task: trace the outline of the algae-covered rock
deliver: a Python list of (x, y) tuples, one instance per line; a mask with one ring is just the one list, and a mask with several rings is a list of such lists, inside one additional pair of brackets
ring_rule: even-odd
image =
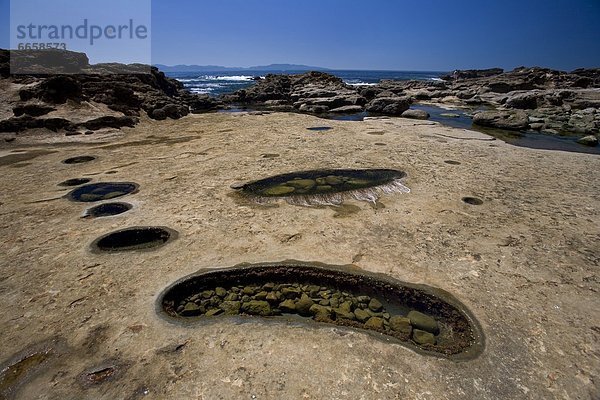
[(402, 317), (398, 316), (394, 316), (389, 319), (389, 324), (391, 329), (397, 332), (404, 333), (410, 335), (412, 328), (411, 322), (409, 318)]
[(410, 320), (411, 324), (414, 328), (435, 334), (439, 334), (439, 327), (437, 321), (431, 317), (417, 311), (410, 311), (407, 316)]
[(268, 292), (264, 291), (262, 291), (258, 293), (253, 297), (257, 300), (266, 300), (266, 298), (268, 294)]
[(296, 190), (294, 188), (289, 186), (283, 185), (280, 185), (268, 188), (263, 191), (263, 194), (270, 196), (276, 196), (288, 194), (292, 193)]
[(202, 291), (200, 294), (202, 298), (207, 299), (213, 297), (215, 294), (216, 293), (212, 290), (204, 290), (206, 291)]
[(267, 301), (255, 300), (250, 300), (250, 301), (243, 303), (240, 309), (247, 314), (263, 316), (268, 316), (272, 314), (271, 306)]
[(308, 296), (305, 294), (303, 294), (300, 300), (297, 301), (296, 305), (296, 309), (299, 314), (303, 316), (307, 316), (311, 315), (310, 310), (310, 308), (314, 305), (314, 301)]
[(287, 298), (289, 299), (293, 299), (299, 297), (301, 294), (301, 290), (297, 288), (291, 287), (286, 287), (281, 290), (282, 295)]
[(79, 195), (80, 200), (88, 202), (97, 201), (102, 199), (104, 197), (95, 194), (91, 194), (86, 193)]
[(354, 312), (356, 318), (359, 322), (363, 322), (363, 323), (370, 319), (371, 317), (368, 312), (362, 309), (355, 309)]
[(325, 180), (327, 185), (331, 185), (333, 186), (342, 184), (343, 182), (342, 178), (337, 176), (331, 175), (326, 177), (325, 176)]
[(383, 319), (378, 317), (372, 317), (365, 323), (364, 327), (368, 329), (383, 329), (384, 323)]
[(277, 292), (269, 292), (265, 298), (265, 300), (269, 302), (270, 303), (275, 303), (279, 302), (280, 298), (277, 294)]
[(315, 320), (330, 320), (332, 315), (332, 311), (330, 307), (323, 306), (316, 304), (314, 304), (310, 307), (309, 312), (314, 316)]
[(241, 307), (241, 302), (239, 301), (223, 301), (219, 306), (222, 311), (223, 309), (223, 311), (225, 315), (235, 315), (239, 314)]
[(122, 196), (126, 194), (126, 193), (118, 191), (114, 191), (106, 194), (101, 197), (106, 200)]
[(285, 186), (289, 186), (292, 187), (296, 189), (303, 189), (308, 190), (313, 188), (316, 184), (315, 180), (309, 179), (296, 179), (298, 180), (293, 180), (286, 182)]
[(240, 298), (240, 296), (236, 293), (228, 293), (224, 298), (225, 301), (238, 301)]
[(341, 309), (338, 307), (339, 308), (334, 308), (333, 311), (335, 313), (336, 319), (342, 319), (355, 320), (355, 314), (352, 312)]
[(291, 299), (287, 299), (280, 303), (278, 307), (282, 312), (287, 313), (296, 313), (296, 303)]
[(374, 298), (372, 298), (369, 303), (368, 306), (370, 310), (374, 312), (378, 312), (382, 310), (383, 306), (381, 302)]
[(215, 308), (210, 310), (205, 313), (205, 316), (209, 317), (216, 316), (223, 313), (223, 310), (219, 308)]
[(225, 288), (221, 287), (217, 287), (215, 290), (216, 295), (220, 297), (225, 297), (227, 294), (227, 290)]
[(193, 316), (201, 314), (201, 307), (192, 302), (187, 302), (183, 310), (181, 311), (181, 315), (186, 316)]
[(319, 192), (328, 192), (332, 190), (332, 186), (328, 185), (320, 185), (316, 187), (316, 191)]
[(425, 344), (430, 344), (434, 345), (436, 343), (436, 339), (434, 335), (432, 333), (423, 331), (416, 328), (413, 332), (413, 339), (416, 343), (424, 345)]

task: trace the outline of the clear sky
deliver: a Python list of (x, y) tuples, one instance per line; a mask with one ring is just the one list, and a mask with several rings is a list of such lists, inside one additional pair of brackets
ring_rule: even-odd
[[(579, 67), (600, 67), (600, 0), (419, 0), (181, 0), (152, 0), (152, 63), (248, 66), (275, 63), (292, 63), (343, 69), (429, 70), (442, 71), (456, 69), (498, 67), (511, 69), (517, 66), (541, 66), (569, 70)], [(0, 0), (0, 47), (9, 48), (9, 0)]]

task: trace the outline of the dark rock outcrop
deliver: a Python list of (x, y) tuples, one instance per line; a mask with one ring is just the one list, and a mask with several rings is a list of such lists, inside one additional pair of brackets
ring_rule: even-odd
[(367, 99), (360, 94), (355, 88), (347, 85), (339, 78), (323, 72), (312, 71), (303, 74), (295, 75), (278, 75), (270, 74), (260, 80), (252, 87), (230, 94), (221, 96), (220, 100), (225, 103), (247, 105), (258, 107), (272, 108), (278, 110), (287, 109), (316, 114), (331, 112), (357, 112), (364, 111), (363, 106), (367, 103)]
[(480, 126), (487, 127), (510, 130), (515, 130), (517, 131), (527, 129), (529, 124), (528, 115), (522, 111), (485, 111), (477, 113), (473, 116), (473, 123)]

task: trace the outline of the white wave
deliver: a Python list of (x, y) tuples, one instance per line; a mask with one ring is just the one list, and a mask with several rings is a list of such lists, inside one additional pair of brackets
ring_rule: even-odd
[(190, 93), (197, 94), (207, 94), (212, 92), (213, 90), (214, 92), (214, 88), (189, 88)]
[(356, 83), (349, 83), (349, 85), (354, 86), (375, 86), (378, 84), (376, 83), (371, 83), (360, 82)]
[(430, 78), (430, 80), (437, 81), (445, 81), (443, 79), (439, 78)]
[(252, 81), (254, 78), (254, 76), (242, 75), (237, 75), (235, 76), (204, 76), (203, 79), (208, 80), (230, 81)]
[(186, 88), (219, 88), (228, 86), (226, 84), (216, 83), (205, 83), (197, 82), (199, 83), (185, 85)]

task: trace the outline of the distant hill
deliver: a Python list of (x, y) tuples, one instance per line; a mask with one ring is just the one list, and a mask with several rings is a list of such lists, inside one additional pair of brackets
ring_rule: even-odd
[(319, 71), (327, 71), (327, 68), (293, 64), (273, 64), (261, 66), (243, 67), (229, 67), (210, 65), (200, 66), (202, 65), (179, 65), (169, 66), (161, 64), (155, 64), (156, 67), (165, 72), (216, 72), (223, 71), (221, 72), (232, 71), (310, 71), (314, 70)]

